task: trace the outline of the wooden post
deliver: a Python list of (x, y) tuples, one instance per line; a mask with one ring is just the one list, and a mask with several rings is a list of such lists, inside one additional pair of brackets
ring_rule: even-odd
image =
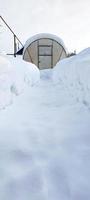
[(0, 18), (4, 23), (6, 26), (10, 31), (13, 35), (14, 39), (14, 45), (13, 43), (14, 47), (14, 51), (13, 54), (14, 52), (14, 57), (16, 57), (17, 48), (16, 44), (16, 40), (20, 43), (22, 47), (24, 47), (20, 40), (19, 39), (15, 34), (13, 31), (3, 18), (1, 15)]
[(14, 57), (16, 57), (16, 35), (14, 33)]

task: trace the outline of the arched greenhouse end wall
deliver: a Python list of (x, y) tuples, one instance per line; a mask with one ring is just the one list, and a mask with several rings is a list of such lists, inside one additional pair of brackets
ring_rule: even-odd
[(56, 36), (51, 34), (47, 34), (43, 33), (44, 34), (39, 34), (32, 37), (28, 40), (27, 41), (24, 48), (23, 53), (23, 59), (28, 62), (34, 63), (39, 69), (44, 69), (53, 68), (59, 60), (66, 58), (68, 53), (67, 52), (66, 48), (63, 42), (60, 38)]

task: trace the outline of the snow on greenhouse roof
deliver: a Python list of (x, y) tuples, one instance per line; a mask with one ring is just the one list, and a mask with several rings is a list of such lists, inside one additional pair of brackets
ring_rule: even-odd
[(40, 39), (45, 39), (43, 38), (47, 39), (51, 39), (54, 40), (60, 44), (64, 49), (66, 53), (68, 53), (67, 48), (66, 48), (64, 43), (62, 39), (55, 35), (48, 33), (39, 33), (41, 34), (37, 34), (29, 38), (26, 42), (24, 48), (24, 52), (22, 53), (24, 53), (28, 46), (35, 41), (36, 41)]

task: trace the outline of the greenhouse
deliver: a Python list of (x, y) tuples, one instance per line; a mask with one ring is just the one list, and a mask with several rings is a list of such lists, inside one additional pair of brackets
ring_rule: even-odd
[(32, 37), (26, 41), (23, 51), (23, 59), (26, 61), (33, 63), (40, 69), (44, 69), (53, 68), (59, 60), (66, 58), (68, 53), (63, 41), (58, 37), (54, 35), (50, 34), (46, 34), (44, 33), (42, 34), (38, 34)]

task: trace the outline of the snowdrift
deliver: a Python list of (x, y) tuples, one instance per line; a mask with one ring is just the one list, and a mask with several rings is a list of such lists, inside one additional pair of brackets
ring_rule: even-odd
[(5, 107), (13, 102), (13, 94), (19, 95), (24, 89), (24, 88), (26, 85), (27, 84), (31, 86), (35, 84), (39, 81), (40, 76), (39, 71), (33, 64), (30, 64), (24, 61), (23, 61), (19, 58), (10, 58), (7, 56), (0, 56), (0, 109), (5, 108)]
[(28, 86), (32, 86), (36, 84), (37, 84), (38, 80), (39, 82), (40, 77), (40, 73), (38, 69), (34, 64), (26, 62), (23, 59), (22, 61), (22, 56), (18, 56), (17, 58), (9, 58), (10, 61), (13, 67), (13, 72), (12, 76), (13, 78), (13, 82), (12, 91), (17, 95), (21, 93), (24, 89), (27, 83)]
[(59, 62), (58, 63), (53, 70), (53, 80), (55, 84), (60, 84), (60, 86), (66, 88), (66, 89), (71, 97), (72, 99), (73, 97), (76, 101), (81, 102), (88, 106), (89, 108), (90, 100), (90, 48), (88, 48), (84, 50), (77, 55), (74, 56), (63, 60)]
[(1, 56), (0, 57), (0, 109), (5, 107), (7, 105), (11, 103), (12, 101), (12, 97), (10, 89), (12, 84), (11, 78), (12, 68), (10, 62), (5, 58)]
[[(41, 72), (41, 79), (38, 87), (27, 87), (27, 89), (10, 108), (0, 113), (0, 186), (0, 200), (74, 200), (90, 200), (90, 112), (85, 105), (89, 106), (89, 93), (90, 83), (89, 78), (90, 66), (90, 49), (86, 49), (75, 57), (69, 58), (57, 64), (54, 70), (46, 70)], [(13, 77), (9, 86), (13, 86), (12, 91), (18, 93), (23, 90), (25, 81), (30, 85), (36, 84), (36, 76), (38, 82), (39, 76), (39, 71), (30, 65), (32, 69), (30, 71), (31, 76), (29, 76), (26, 65), (20, 61), (11, 58), (11, 65), (13, 69), (12, 71), (10, 67), (10, 62), (8, 68), (10, 69), (7, 73), (7, 60), (6, 63), (6, 73), (9, 77)], [(52, 74), (53, 78), (55, 85), (52, 81)]]

